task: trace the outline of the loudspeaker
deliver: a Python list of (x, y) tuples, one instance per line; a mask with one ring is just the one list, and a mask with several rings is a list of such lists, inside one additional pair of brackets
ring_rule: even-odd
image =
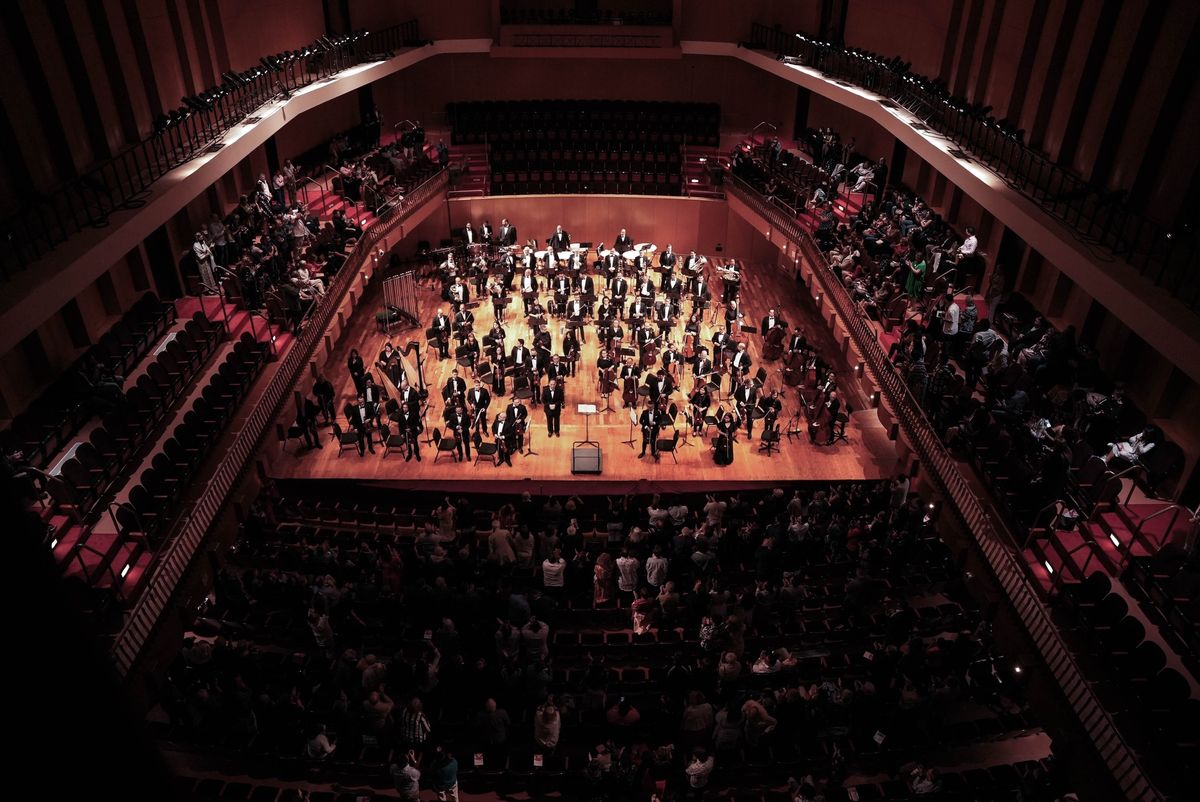
[(576, 474), (601, 474), (601, 449), (599, 445), (589, 444), (576, 444), (572, 446), (572, 464), (571, 473)]

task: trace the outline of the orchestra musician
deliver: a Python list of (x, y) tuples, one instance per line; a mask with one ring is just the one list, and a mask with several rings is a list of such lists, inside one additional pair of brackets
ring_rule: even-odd
[(518, 447), (523, 443), (524, 436), (528, 423), (529, 411), (519, 398), (512, 398), (506, 408), (505, 415), (509, 423), (513, 428), (513, 437)]
[(517, 231), (516, 227), (511, 225), (507, 218), (502, 218), (498, 239), (498, 244), (502, 246), (512, 246), (516, 244), (517, 240)]
[(479, 243), (479, 235), (473, 230), (472, 223), (468, 221), (465, 224), (463, 235), (463, 239), (468, 246)]
[(552, 377), (542, 393), (542, 404), (546, 416), (548, 437), (560, 436), (560, 424), (562, 410), (565, 404), (565, 395), (563, 387)]
[(752, 360), (746, 349), (746, 344), (742, 342), (738, 343), (737, 350), (731, 361), (731, 367), (738, 375), (743, 376), (747, 375), (752, 365)]
[(480, 239), (483, 244), (491, 245), (493, 241), (493, 230), (490, 221), (485, 220), (480, 230)]
[(723, 303), (727, 304), (732, 301), (737, 299), (740, 288), (740, 272), (736, 261), (731, 261), (723, 273), (724, 284)]
[(676, 307), (668, 297), (658, 304), (655, 311), (655, 321), (659, 325), (661, 333), (665, 334), (674, 326), (674, 319), (678, 311)]
[(562, 350), (567, 372), (570, 377), (574, 377), (576, 373), (576, 364), (579, 358), (580, 352), (580, 344), (573, 328), (568, 328), (563, 337), (562, 346)]
[(456, 311), (454, 319), (454, 325), (456, 336), (460, 339), (464, 338), (471, 333), (474, 323), (474, 315), (469, 309), (464, 306)]
[(490, 353), (490, 357), (492, 361), (492, 389), (498, 398), (506, 393), (505, 381), (506, 369), (506, 360), (503, 339), (493, 341)]
[(678, 377), (679, 366), (682, 361), (682, 357), (669, 340), (662, 354), (662, 364), (663, 368), (666, 372), (674, 377)]
[(734, 386), (732, 394), (739, 416), (745, 424), (747, 440), (752, 440), (754, 417), (753, 411), (757, 404), (757, 391), (750, 382), (738, 381)]
[(509, 362), (513, 367), (515, 373), (520, 374), (527, 370), (530, 357), (530, 352), (526, 347), (524, 339), (518, 339), (517, 343), (513, 348), (511, 353)]
[[(498, 323), (503, 320), (504, 310), (504, 304), (507, 297), (507, 289), (505, 285), (498, 276), (493, 276), (488, 279), (487, 292), (491, 299), (494, 314), (494, 318)], [(506, 258), (511, 259), (511, 254)]]
[(549, 359), (549, 351), (541, 347), (535, 347), (531, 352), (530, 359), (528, 365), (529, 386), (531, 391), (531, 405), (535, 407), (540, 403), (541, 387), (541, 379), (545, 372)]
[(568, 369), (566, 364), (558, 354), (553, 354), (546, 369), (546, 373), (547, 379), (557, 381), (561, 386), (565, 387), (565, 380), (568, 376)]
[(399, 393), (399, 403), (413, 413), (419, 415), (421, 403), (420, 392), (415, 388), (410, 386), (406, 378), (402, 377), (398, 387)]
[(673, 269), (677, 262), (677, 257), (673, 250), (673, 246), (669, 243), (666, 250), (661, 253), (659, 257), (659, 266), (669, 271)]
[(583, 274), (579, 277), (577, 285), (578, 292), (585, 298), (592, 297), (596, 295), (594, 278), (590, 275)]
[(384, 347), (381, 351), (377, 363), (384, 375), (387, 376), (393, 385), (398, 385), (403, 372), (403, 368), (400, 356), (400, 352), (394, 348), (390, 341), (385, 343)]
[(786, 322), (776, 314), (776, 310), (772, 307), (768, 311), (767, 315), (762, 318), (760, 331), (760, 335), (765, 338), (771, 330), (777, 327), (787, 327)]
[(613, 249), (619, 254), (623, 254), (627, 251), (632, 250), (633, 246), (633, 241), (628, 235), (626, 229), (622, 228), (614, 241)]
[(517, 433), (515, 424), (509, 417), (501, 413), (496, 415), (492, 428), (497, 447), (497, 469), (502, 463), (512, 467), (511, 454), (517, 447)]
[(682, 271), (689, 276), (701, 276), (703, 266), (706, 262), (706, 258), (698, 256), (695, 250), (691, 250), (688, 256), (684, 258), (682, 265)]
[(470, 275), (474, 279), (475, 291), (476, 297), (481, 297), (485, 295), (488, 276), (488, 262), (486, 257), (481, 254), (471, 265)]
[(348, 401), (344, 407), (343, 411), (348, 424), (355, 432), (357, 436), (357, 445), (360, 456), (364, 456), (367, 450), (374, 454), (373, 440), (372, 435), (371, 417), (362, 394), (360, 393), (355, 400)]
[(375, 382), (372, 374), (366, 373), (362, 395), (365, 403), (368, 416), (368, 424), (372, 423), (378, 419), (380, 415), (380, 406), (382, 399), (387, 396)]
[(621, 257), (617, 250), (612, 249), (605, 251), (603, 242), (598, 250), (602, 253), (599, 266), (606, 279), (606, 287), (611, 290), (613, 282), (618, 278), (621, 265)]
[(731, 342), (731, 335), (727, 332), (719, 330), (713, 334), (713, 356), (718, 368), (723, 368), (725, 361), (725, 354), (726, 346)]
[(731, 333), (735, 323), (740, 323), (744, 316), (740, 310), (737, 300), (731, 300), (726, 307), (725, 316), (725, 320), (726, 332)]
[(466, 382), (460, 375), (456, 367), (443, 389), (442, 396), (447, 408), (457, 403), (461, 403), (465, 395), (467, 388)]
[(554, 233), (546, 240), (551, 251), (555, 253), (569, 250), (571, 242), (570, 235), (565, 231), (561, 225), (557, 225)]
[(639, 298), (652, 300), (656, 293), (656, 287), (648, 274), (643, 274), (639, 282), (637, 290)]
[(732, 412), (726, 411), (718, 420), (717, 427), (719, 432), (714, 453), (714, 461), (719, 465), (726, 466), (733, 464), (734, 454), (734, 445), (736, 441), (736, 433), (741, 423)]
[(449, 358), (449, 347), (451, 322), (449, 318), (445, 315), (443, 310), (439, 308), (433, 320), (431, 328), (434, 330), (440, 359), (444, 360)]
[(419, 447), (419, 435), (424, 428), (421, 418), (416, 409), (402, 404), (398, 414), (393, 420), (398, 425), (398, 433), (402, 435), (406, 451), (405, 459), (408, 461), (415, 457), (419, 463), (421, 459)]
[(515, 253), (511, 250), (507, 250), (504, 254), (500, 261), (500, 266), (503, 271), (502, 285), (506, 292), (511, 289), (516, 270), (517, 260)]
[(659, 289), (669, 298), (676, 302), (678, 302), (685, 286), (678, 276), (673, 273), (664, 279)]
[[(809, 428), (810, 439), (813, 444), (832, 445), (836, 423), (836, 419), (841, 407), (841, 402), (836, 389), (830, 389), (819, 414), (811, 422)], [(827, 427), (827, 437), (823, 443), (818, 443), (817, 436), (821, 429)]]
[(444, 419), (447, 430), (452, 433), (456, 440), (456, 446), (454, 456), (456, 462), (463, 459), (470, 460), (471, 456), (470, 451), (471, 420), (466, 413), (463, 401), (459, 399), (454, 402), (453, 408), (448, 407), (444, 415)]
[(649, 254), (646, 250), (639, 251), (633, 262), (633, 266), (636, 272), (640, 274), (651, 267), (651, 259)]
[(473, 427), (481, 435), (485, 433), (488, 422), (488, 411), (491, 401), (491, 396), (488, 390), (484, 388), (480, 380), (476, 379), (473, 387), (467, 394), (466, 400), (469, 408)]
[(638, 296), (628, 310), (628, 318), (638, 324), (642, 321), (650, 310), (643, 298)]
[(634, 364), (631, 358), (627, 356), (622, 358), (619, 377), (622, 383), (622, 394), (623, 408), (632, 408), (636, 406), (638, 398), (638, 389), (637, 384), (640, 373), (640, 367)]
[(712, 400), (710, 391), (706, 380), (698, 378), (695, 384), (693, 392), (689, 400), (691, 408), (693, 436), (699, 436), (703, 433), (705, 426), (705, 419), (711, 406)]
[(660, 457), (657, 444), (661, 423), (661, 417), (656, 405), (650, 404), (645, 407), (639, 417), (639, 424), (641, 428), (641, 452), (638, 459), (645, 458), (648, 446), (654, 459), (658, 461)]
[(347, 361), (348, 370), (355, 386), (356, 394), (362, 394), (365, 383), (365, 365), (363, 360), (357, 349), (352, 348)]
[(533, 274), (532, 269), (526, 268), (519, 282), (518, 290), (522, 295), (524, 303), (524, 312), (527, 317), (530, 313), (531, 306), (536, 300), (536, 296), (540, 289), (540, 285), (539, 281)]

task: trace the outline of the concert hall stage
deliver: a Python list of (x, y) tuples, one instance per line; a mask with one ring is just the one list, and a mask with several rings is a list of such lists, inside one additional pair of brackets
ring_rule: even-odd
[[(752, 441), (740, 429), (732, 466), (714, 464), (712, 442), (715, 426), (703, 437), (692, 437), (680, 412), (680, 440), (674, 457), (665, 452), (657, 463), (648, 455), (639, 460), (640, 432), (622, 406), (619, 388), (610, 401), (615, 411), (590, 416), (589, 439), (601, 445), (601, 473), (572, 475), (572, 443), (585, 439), (585, 418), (575, 410), (582, 403), (604, 407), (597, 379), (597, 335), (589, 323), (576, 377), (568, 380), (560, 437), (548, 438), (544, 412), (529, 404), (533, 454), (513, 454), (513, 466), (493, 467), (489, 459), (459, 462), (427, 443), (431, 427), (442, 425), (442, 389), (456, 364), (453, 360), (438, 361), (435, 349), (424, 350), (425, 330), (439, 307), (451, 310), (431, 281), (419, 286), (420, 326), (394, 331), (390, 338), (378, 330), (374, 317), (381, 304), (380, 281), (373, 281), (325, 371), (337, 390), (338, 422), (347, 429), (341, 409), (354, 391), (345, 362), (352, 347), (359, 349), (369, 369), (387, 340), (400, 349), (413, 340), (421, 341), (424, 373), (431, 401), (421, 440), (422, 462), (406, 461), (400, 448), (385, 457), (378, 442), (374, 453), (361, 458), (351, 446), (340, 455), (329, 426), (321, 425), (322, 449), (304, 449), (297, 440), (261, 451), (266, 474), (301, 489), (307, 480), (352, 480), (376, 486), (432, 489), (462, 487), (462, 483), (503, 483), (470, 489), (489, 493), (504, 487), (514, 491), (603, 493), (629, 490), (682, 489), (691, 482), (729, 489), (810, 480), (880, 479), (894, 473), (896, 450), (868, 401), (850, 381), (838, 381), (839, 392), (853, 410), (845, 432), (849, 442), (828, 446), (811, 444), (805, 423), (794, 437), (787, 436), (787, 423), (800, 404), (797, 389), (783, 386), (781, 361), (763, 362), (760, 335), (741, 334), (754, 361), (752, 373), (765, 366), (767, 390), (784, 388), (779, 450), (769, 456), (760, 450), (761, 421), (757, 420)], [(756, 325), (772, 305), (793, 328), (798, 323), (842, 378), (851, 375), (806, 292), (784, 268), (763, 264), (743, 264), (742, 297), (746, 323)], [(532, 341), (528, 325), (511, 308), (507, 318), (507, 351), (519, 336)], [(487, 332), (493, 324), (492, 305), (486, 300), (473, 308), (477, 336)], [(692, 389), (690, 368), (683, 369), (681, 386), (671, 398), (682, 410)], [(717, 326), (724, 326), (715, 264), (728, 260), (712, 259), (706, 270), (716, 289)], [(550, 319), (555, 354), (561, 347), (561, 323)], [(702, 341), (711, 347), (712, 311), (705, 316)], [(491, 417), (508, 404), (507, 396), (491, 401)], [(409, 376), (417, 374), (413, 355), (404, 358)], [(285, 427), (295, 419), (290, 410), (278, 420)], [(730, 407), (723, 394), (712, 406)], [(312, 383), (307, 378), (300, 390), (308, 393)], [(660, 437), (669, 438), (674, 431), (667, 427)], [(469, 370), (460, 370), (470, 383)]]

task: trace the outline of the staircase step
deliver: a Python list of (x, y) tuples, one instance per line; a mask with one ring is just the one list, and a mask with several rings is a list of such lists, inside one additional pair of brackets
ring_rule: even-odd
[(154, 556), (150, 550), (143, 549), (136, 557), (126, 575), (122, 581), (119, 590), (121, 598), (127, 603), (135, 602), (147, 584), (150, 574), (149, 568)]
[(1043, 597), (1047, 597), (1051, 594), (1053, 587), (1053, 579), (1042, 559), (1040, 554), (1030, 547), (1023, 551), (1023, 555), (1033, 578)]
[(55, 560), (60, 567), (64, 566), (66, 560), (70, 559), (77, 546), (87, 538), (87, 531), (82, 525), (73, 525), (56, 530), (56, 542), (52, 550)]

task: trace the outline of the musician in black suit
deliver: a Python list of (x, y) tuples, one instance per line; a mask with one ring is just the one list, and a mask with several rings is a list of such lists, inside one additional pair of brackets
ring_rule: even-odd
[(787, 326), (786, 322), (776, 314), (776, 310), (772, 307), (766, 316), (763, 317), (761, 321), (760, 336), (765, 337), (771, 330), (777, 326)]
[(356, 400), (347, 402), (343, 411), (348, 424), (357, 434), (357, 444), (360, 456), (364, 456), (367, 450), (374, 454), (373, 442), (370, 423), (370, 416), (363, 396), (359, 395)]
[(317, 430), (317, 416), (320, 412), (320, 407), (314, 399), (306, 396), (298, 405), (297, 416), (295, 425), (299, 429), (307, 447), (312, 448), (322, 448), (319, 434)]
[(481, 435), (485, 433), (488, 422), (488, 411), (491, 401), (491, 395), (477, 378), (473, 387), (467, 394), (466, 399), (472, 419), (474, 427)]
[(445, 359), (449, 358), (449, 341), (451, 326), (451, 320), (445, 315), (443, 310), (439, 308), (433, 320), (431, 327), (434, 331), (439, 354), (439, 359)]
[(677, 303), (684, 289), (684, 285), (679, 277), (672, 273), (662, 283), (660, 288), (663, 293)]
[(536, 407), (540, 403), (541, 391), (541, 378), (549, 361), (549, 352), (541, 348), (536, 348), (531, 351), (528, 366), (529, 385), (531, 392), (531, 405)]
[(452, 310), (457, 313), (469, 302), (469, 286), (464, 283), (461, 276), (456, 276), (453, 283), (449, 288), (449, 298), (452, 306)]
[(633, 261), (633, 265), (636, 271), (640, 272), (650, 268), (652, 264), (650, 256), (647, 251), (639, 251)]
[(448, 408), (444, 415), (446, 430), (456, 438), (456, 449), (455, 458), (470, 460), (470, 438), (472, 427), (470, 418), (467, 414), (462, 400), (457, 400), (452, 408)]
[(709, 375), (713, 370), (713, 363), (705, 349), (701, 347), (698, 351), (693, 364), (693, 373), (695, 380), (709, 382)]
[(622, 228), (614, 241), (613, 249), (619, 254), (623, 254), (627, 251), (633, 249), (633, 241), (628, 235), (626, 229)]
[(655, 405), (651, 404), (644, 408), (639, 418), (639, 424), (641, 428), (642, 443), (641, 451), (638, 458), (644, 459), (648, 446), (655, 460), (659, 460), (658, 446), (657, 442), (661, 426), (661, 418)]
[(511, 246), (517, 243), (517, 231), (516, 227), (510, 224), (506, 217), (501, 219), (501, 226), (498, 233), (498, 244), (504, 246)]
[(718, 330), (713, 335), (713, 344), (714, 348), (713, 353), (714, 360), (718, 366), (723, 366), (726, 358), (725, 353), (726, 346), (731, 340), (731, 335), (727, 332)]
[(647, 314), (651, 312), (644, 299), (638, 296), (628, 310), (628, 317), (632, 320), (639, 321), (645, 318)]
[(510, 355), (509, 363), (513, 368), (514, 372), (518, 375), (528, 370), (528, 365), (531, 355), (529, 350), (525, 345), (524, 339), (518, 339), (517, 343), (513, 348)]
[(490, 221), (485, 220), (480, 230), (480, 240), (485, 244), (492, 244), (493, 240), (493, 230)]
[(736, 432), (741, 423), (733, 413), (727, 411), (718, 421), (717, 426), (719, 433), (714, 458), (717, 465), (730, 465), (733, 461), (734, 451), (733, 446), (736, 441)]
[(619, 276), (610, 283), (609, 288), (613, 303), (617, 310), (618, 316), (623, 316), (624, 306), (629, 290), (629, 283), (627, 279), (622, 276)]
[(506, 391), (505, 374), (506, 376), (506, 359), (503, 342), (502, 340), (495, 340), (490, 350), (490, 357), (492, 361), (492, 376), (493, 380), (492, 387), (493, 392), (499, 397), (504, 395)]
[(502, 463), (512, 467), (511, 454), (518, 448), (517, 437), (517, 431), (513, 421), (503, 414), (497, 414), (492, 425), (492, 431), (496, 441), (497, 449), (497, 468)]
[(738, 349), (731, 361), (731, 367), (740, 373), (744, 377), (749, 371), (752, 365), (752, 360), (746, 348), (746, 344), (743, 342), (738, 344)]
[[(600, 268), (606, 278), (606, 286), (611, 289), (612, 284), (616, 279), (619, 274), (621, 258), (616, 250), (608, 250), (606, 254), (600, 259)], [(603, 242), (600, 249), (603, 250)]]
[(351, 349), (347, 362), (348, 371), (350, 374), (354, 383), (356, 393), (361, 393), (365, 384), (365, 365), (363, 360), (357, 349)]
[(471, 223), (467, 222), (465, 225), (463, 233), (463, 240), (468, 245), (478, 244), (480, 240), (478, 234), (474, 230)]
[(673, 269), (677, 262), (677, 257), (673, 250), (673, 246), (668, 244), (667, 249), (660, 254), (659, 259), (659, 265), (664, 268)]
[(639, 283), (637, 289), (639, 297), (646, 299), (652, 299), (656, 293), (656, 288), (653, 282), (647, 274)]
[(415, 457), (419, 463), (421, 459), (419, 447), (419, 435), (424, 427), (420, 417), (415, 408), (411, 408), (406, 405), (402, 405), (397, 419), (398, 431), (403, 437), (406, 449), (406, 462)]
[(560, 436), (560, 425), (561, 415), (565, 402), (565, 394), (563, 388), (555, 379), (551, 378), (548, 384), (542, 393), (542, 403), (546, 416), (548, 437)]
[(739, 415), (743, 420), (746, 430), (748, 440), (752, 439), (754, 417), (752, 412), (757, 403), (757, 392), (750, 382), (738, 382), (735, 386), (732, 396), (737, 406)]
[(798, 329), (793, 332), (788, 347), (789, 352), (803, 352), (808, 350), (808, 345), (806, 336), (802, 330)]
[(398, 387), (399, 397), (399, 403), (410, 410), (415, 414), (419, 414), (421, 400), (419, 391), (408, 384), (407, 379), (402, 377)]
[(455, 314), (454, 321), (454, 326), (456, 334), (459, 338), (463, 338), (470, 333), (474, 323), (474, 316), (472, 312), (464, 306)]
[(578, 284), (578, 291), (582, 297), (596, 296), (595, 279), (590, 275), (581, 275)]
[(334, 400), (335, 392), (332, 384), (323, 373), (318, 373), (313, 385), (313, 394), (316, 398), (322, 414), (326, 423), (331, 422), (335, 416)]
[(540, 289), (540, 284), (536, 276), (533, 275), (533, 271), (527, 268), (518, 283), (518, 290), (522, 295), (524, 306), (524, 313), (529, 316), (531, 305), (536, 299), (537, 294)]
[(527, 408), (518, 398), (513, 398), (507, 406), (505, 410), (505, 417), (513, 425), (518, 427), (518, 431), (522, 431), (527, 423), (529, 413)]
[(557, 353), (551, 356), (550, 363), (547, 365), (546, 374), (548, 380), (558, 382), (561, 386), (565, 387), (565, 380), (569, 375), (567, 364)]
[(702, 258), (697, 255), (695, 250), (692, 250), (688, 256), (684, 258), (682, 269), (684, 272), (690, 274), (699, 269), (703, 262)]
[(547, 240), (550, 250), (556, 254), (559, 252), (570, 250), (571, 240), (570, 235), (564, 230), (561, 225), (557, 225), (555, 231)]
[(451, 406), (462, 401), (465, 396), (467, 387), (466, 382), (459, 374), (458, 368), (454, 368), (451, 378), (447, 381), (442, 394), (447, 407)]
[(692, 429), (694, 436), (699, 436), (703, 433), (705, 425), (705, 417), (712, 404), (711, 394), (705, 380), (698, 380), (689, 401), (691, 407)]

